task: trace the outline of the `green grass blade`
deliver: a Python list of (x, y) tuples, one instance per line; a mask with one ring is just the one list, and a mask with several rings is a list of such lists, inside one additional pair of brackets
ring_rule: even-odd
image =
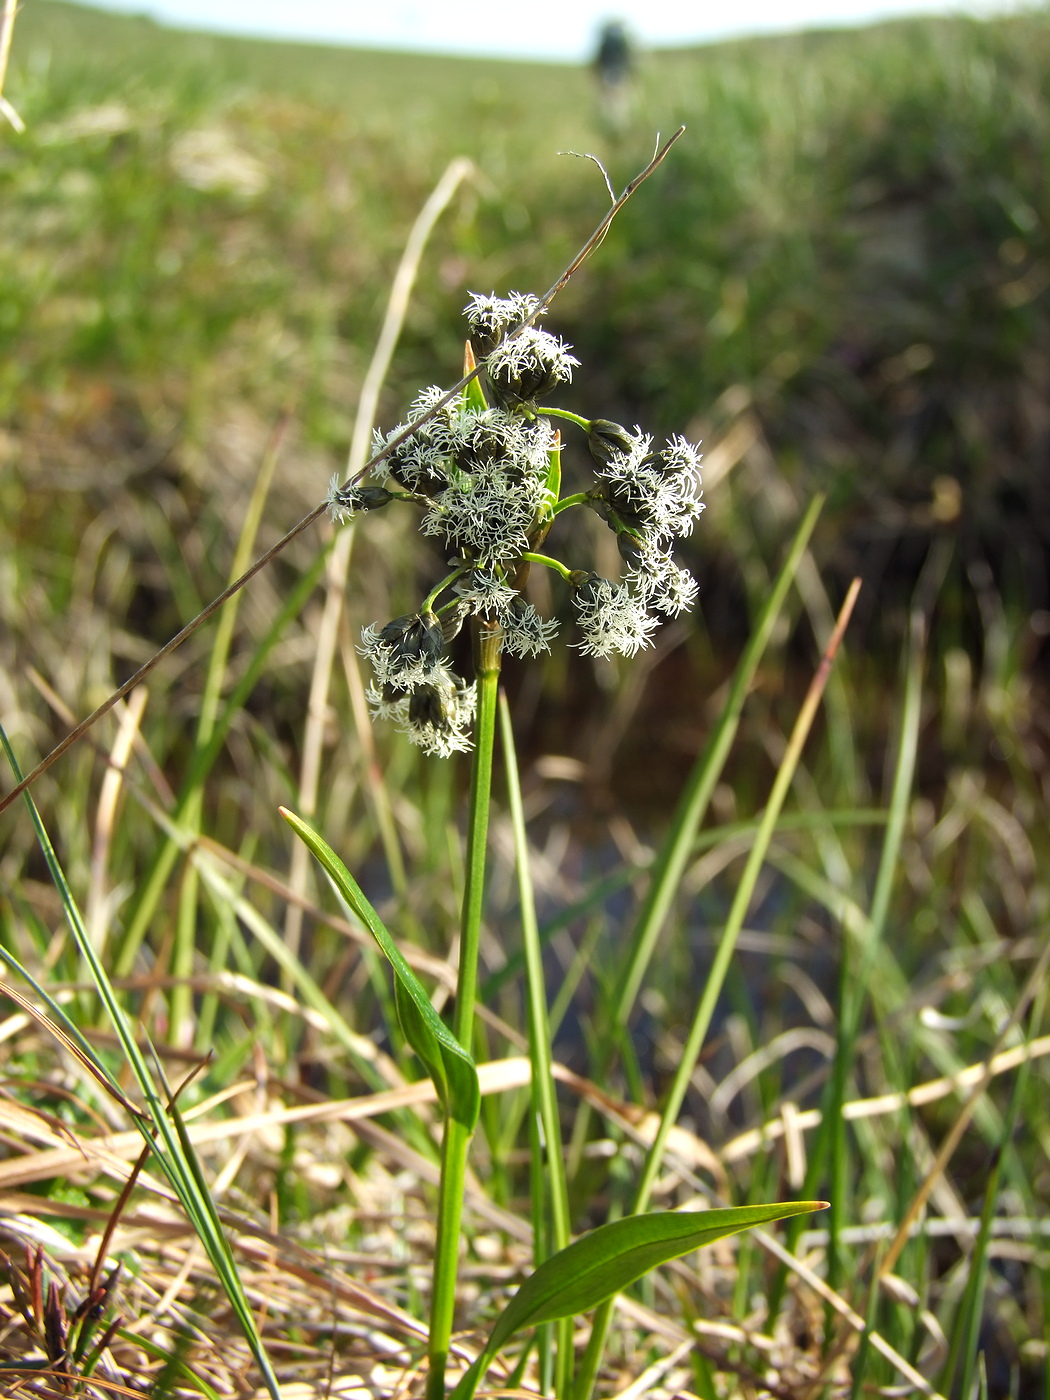
[[(559, 931), (572, 925), (588, 912), (605, 909), (610, 898), (627, 886), (643, 867), (625, 863), (618, 869), (589, 887), (586, 894), (563, 909), (539, 928), (540, 943), (544, 948)], [(776, 834), (809, 831), (822, 826), (847, 827), (884, 825), (888, 817), (882, 809), (857, 808), (820, 813), (796, 812), (782, 814), (777, 824)], [(759, 830), (760, 820), (727, 823), (696, 834), (691, 855), (695, 855), (722, 843), (753, 838)], [(502, 988), (517, 978), (525, 968), (524, 950), (518, 950), (510, 956), (501, 968), (485, 979), (480, 990), (481, 999), (489, 1004)]]
[(165, 1367), (173, 1374), (177, 1374), (185, 1383), (196, 1387), (207, 1400), (221, 1400), (219, 1394), (200, 1377), (177, 1355), (167, 1350), (148, 1338), (122, 1327), (118, 1329), (117, 1335), (132, 1346), (139, 1348), (149, 1356), (165, 1363)]
[[(855, 579), (841, 610), (834, 631), (799, 712), (787, 748), (778, 769), (760, 827), (732, 903), (703, 992), (662, 1111), (659, 1127), (648, 1151), (631, 1213), (645, 1212), (658, 1175), (671, 1129), (675, 1125), (694, 1071), (743, 925), (793, 776), (821, 700), (830, 670), (860, 589), (860, 581)], [(592, 1391), (611, 1318), (611, 1299), (599, 1309), (578, 1375), (575, 1393), (577, 1400), (586, 1400)]]
[[(570, 927), (588, 913), (600, 913), (607, 907), (609, 899), (627, 886), (636, 873), (635, 868), (625, 864), (614, 872), (591, 885), (584, 896), (570, 904), (541, 926), (539, 933), (541, 947), (546, 947), (559, 932)], [(482, 1001), (490, 1005), (502, 989), (521, 975), (525, 968), (525, 949), (519, 949), (507, 958), (506, 963), (483, 982), (480, 991)]]
[[(713, 794), (732, 749), (747, 696), (825, 501), (818, 493), (804, 515), (735, 672), (724, 709), (715, 728), (691, 772), (654, 865), (648, 888), (629, 941), (628, 955), (614, 991), (608, 1033), (599, 1044), (593, 1072), (598, 1079), (607, 1073), (618, 1046), (623, 1043), (624, 1033), (662, 929), (672, 907)], [(587, 1133), (587, 1112), (580, 1119), (581, 1138)]]
[[(852, 930), (857, 951), (845, 953), (841, 970), (840, 1010), (835, 1060), (822, 1107), (822, 1118), (803, 1189), (817, 1190), (818, 1172), (828, 1163), (837, 1186), (849, 1178), (849, 1145), (842, 1110), (866, 1001), (876, 967), (883, 972), (883, 936), (905, 828), (916, 763), (922, 696), (922, 679), (925, 651), (925, 629), (921, 613), (912, 614), (908, 648), (905, 659), (905, 686), (894, 772), (885, 830), (871, 906), (867, 916), (842, 893), (838, 895), (848, 936)], [(832, 1205), (829, 1227), (828, 1280), (833, 1288), (839, 1285), (844, 1264), (839, 1238), (846, 1221), (848, 1202), (842, 1189), (831, 1191)], [(779, 1310), (784, 1279), (782, 1274), (771, 1291), (771, 1309)], [(799, 863), (790, 860), (781, 866), (803, 881), (806, 877)], [(907, 996), (907, 983), (896, 969), (901, 999)], [(789, 1232), (789, 1247), (793, 1247), (798, 1227)], [(809, 886), (815, 892), (819, 880)], [(836, 898), (827, 886), (827, 896)]]
[[(42, 853), (59, 896), (78, 951), (88, 968), (121, 1044), (122, 1050), (143, 1092), (152, 1087), (151, 1076), (104, 969), (92, 944), (65, 875), (32, 797), (27, 793), (25, 799)], [(17, 779), (21, 782), (21, 773), (5, 731), (0, 725), (0, 740)]]
[[(39, 998), (47, 1007), (57, 1025), (51, 1029), (67, 1037), (70, 1042), (69, 1048), (74, 1055), (82, 1059), (111, 1095), (132, 1113), (137, 1111), (124, 1097), (117, 1082), (73, 1021), (59, 1004), (9, 950), (0, 945), (0, 959), (18, 976), (30, 985)], [(23, 1004), (22, 999), (14, 996), (9, 988), (0, 986), (0, 995), (7, 996), (18, 1004)]]
[[(192, 854), (194, 864), (218, 905), (222, 905), (247, 927), (264, 950), (291, 978), (304, 1001), (326, 1021), (333, 1036), (347, 1051), (355, 1068), (374, 1090), (387, 1087), (375, 1070), (375, 1047), (364, 1037), (355, 1033), (299, 959), (289, 950), (283, 940), (250, 901), (241, 896), (219, 872), (212, 857), (197, 847)], [(146, 803), (152, 818), (165, 832), (175, 852), (193, 847), (193, 835), (153, 804)], [(250, 975), (255, 976), (255, 969), (249, 969)], [(235, 924), (230, 931), (237, 935)]]
[(820, 703), (833, 660), (859, 590), (859, 581), (855, 581), (843, 606), (833, 635), (798, 715), (788, 746), (775, 778), (759, 831), (751, 850), (720, 939), (708, 978), (662, 1115), (659, 1129), (647, 1156), (634, 1208), (638, 1212), (646, 1209), (650, 1193), (659, 1170), (668, 1135), (676, 1120), (703, 1044), (741, 930), (799, 759)]
[[(553, 1076), (551, 1038), (541, 949), (529, 859), (528, 846), (513, 730), (506, 695), (501, 693), (499, 715), (517, 871), (521, 922), (527, 974), (528, 1036), (533, 1101), (542, 1127), (545, 1150), (546, 1181), (533, 1179), (533, 1194), (549, 1202), (552, 1249), (557, 1252), (567, 1248), (570, 1240), (569, 1201), (555, 1084)], [(560, 1397), (568, 1394), (571, 1357), (571, 1330), (559, 1327), (555, 1390)], [(545, 1253), (543, 1231), (534, 1231), (534, 1265), (542, 1262)], [(534, 1206), (534, 1218), (542, 1219), (545, 1213)]]
[[(864, 1328), (851, 1365), (851, 1387), (850, 1400), (861, 1400), (866, 1393), (865, 1387), (872, 1358), (873, 1349), (871, 1339), (876, 1332), (880, 1308), (881, 1298), (879, 1287), (874, 1287), (870, 1290)], [(830, 1328), (828, 1334), (830, 1342)]]
[[(988, 1172), (978, 1234), (968, 1262), (969, 1275), (954, 1327), (950, 1351), (941, 1380), (941, 1390), (946, 1394), (953, 1393), (956, 1371), (961, 1358), (962, 1380), (956, 1393), (965, 1399), (973, 1394), (988, 1267), (988, 1249), (1004, 1160), (1010, 1146), (1031, 1071), (1031, 1060), (1026, 1060), (1020, 1066), (1000, 1142), (993, 1156)], [(1031, 1019), (1034, 1026), (1041, 1018), (1041, 1005)]]
[[(188, 1041), (192, 1015), (192, 993), (190, 984), (197, 941), (199, 886), (196, 870), (191, 865), (186, 868), (179, 892), (179, 907), (170, 968), (176, 981), (172, 989), (169, 1016), (169, 1033), (174, 1043)], [(229, 599), (219, 612), (199, 708), (195, 749), (199, 752), (206, 748), (215, 730), (221, 694), (242, 595), (238, 593)], [(257, 533), (277, 462), (284, 431), (283, 425), (271, 438), (260, 467), (241, 529), (227, 581), (231, 584), (250, 564)], [(180, 809), (181, 824), (196, 832), (200, 831), (203, 809), (203, 781), (197, 780)]]
[[(76, 902), (31, 794), (26, 790), (23, 797), (79, 953), (89, 968), (94, 984), (147, 1105), (149, 1124), (144, 1121), (146, 1115), (136, 1114), (133, 1119), (177, 1195), (220, 1280), (273, 1400), (280, 1400), (279, 1387), (257, 1329), (233, 1256), (189, 1138), (180, 1139), (177, 1118), (174, 1126), (169, 1111), (175, 1107), (163, 1101), (106, 972), (92, 944)], [(17, 779), (21, 781), (20, 770), (4, 729), (0, 725), (0, 740)]]
[(353, 1064), (364, 1080), (374, 1089), (388, 1087), (376, 1072), (374, 1046), (363, 1036), (356, 1034), (300, 960), (287, 947), (280, 935), (248, 900), (238, 895), (214, 867), (210, 859), (198, 852), (194, 857), (204, 881), (211, 889), (215, 900), (225, 902), (265, 951), (289, 977), (304, 1002), (324, 1019), (332, 1035), (347, 1051)]
[(851, 1009), (851, 1028), (855, 1028), (863, 1006), (864, 988), (884, 933), (906, 825), (917, 757), (922, 700), (922, 680), (925, 657), (926, 627), (922, 615), (916, 612), (912, 615), (906, 663), (905, 688), (899, 741), (885, 835), (864, 944), (862, 961), (858, 970), (855, 1005)]
[(696, 836), (733, 745), (742, 709), (825, 500), (818, 494), (807, 509), (735, 673), (727, 701), (715, 729), (691, 773), (654, 867), (649, 887), (630, 941), (630, 954), (616, 990), (614, 1005), (614, 1029), (626, 1026), (662, 928), (670, 910), (695, 842)]

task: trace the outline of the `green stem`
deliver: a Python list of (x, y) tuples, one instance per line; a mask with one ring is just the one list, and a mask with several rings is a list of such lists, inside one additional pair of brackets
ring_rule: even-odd
[(558, 560), (542, 554), (526, 551), (520, 556), (522, 560), (531, 563), (539, 564), (552, 569), (561, 575), (566, 582), (571, 581), (572, 571)]
[[(483, 903), (488, 822), (502, 636), (497, 624), (474, 619), (474, 655), (478, 692), (478, 702), (467, 836), (466, 875), (462, 910), (459, 964), (453, 1032), (463, 1047), (472, 1050), (480, 931)], [(462, 1205), (465, 1188), (467, 1154), (472, 1133), (446, 1111), (444, 1126), (431, 1306), (427, 1400), (443, 1400), (447, 1360), (454, 1316)]]
[(433, 604), (443, 591), (463, 575), (465, 569), (461, 567), (454, 570), (441, 581), (431, 591), (424, 600), (420, 608), (420, 615), (433, 609)]
[(466, 1164), (471, 1134), (461, 1122), (445, 1114), (439, 1190), (437, 1231), (433, 1271), (429, 1345), (429, 1367), (426, 1392), (427, 1400), (444, 1400), (446, 1367), (453, 1324), (459, 1259), (460, 1222), (466, 1181)]
[(470, 1052), (473, 1046), (473, 1023), (476, 992), (478, 955), (484, 888), (491, 779), (502, 642), (502, 634), (498, 624), (474, 619), (474, 644), (475, 670), (478, 688), (478, 703), (472, 771), (466, 854), (466, 875), (462, 910), (460, 955), (453, 1031), (462, 1046)]
[(593, 498), (590, 492), (580, 492), (563, 498), (554, 505), (551, 511), (552, 517), (573, 506), (586, 504), (590, 503)]
[[(525, 821), (510, 711), (504, 694), (500, 698), (500, 728), (507, 773), (508, 800), (514, 837), (522, 930), (527, 976), (528, 1030), (532, 1100), (542, 1131), (546, 1155), (546, 1183), (541, 1173), (533, 1184), (533, 1193), (541, 1202), (549, 1185), (550, 1253), (556, 1253), (570, 1244), (569, 1203), (552, 1061), (551, 1035), (542, 962), (542, 952), (528, 854)], [(562, 1319), (557, 1328), (558, 1347), (555, 1392), (560, 1398), (569, 1395), (572, 1349), (571, 1319)], [(534, 1207), (534, 1269), (548, 1257), (545, 1234), (545, 1210)]]
[(537, 409), (538, 413), (545, 416), (561, 418), (574, 423), (586, 432), (590, 433), (592, 425), (591, 421), (571, 412), (548, 407)]

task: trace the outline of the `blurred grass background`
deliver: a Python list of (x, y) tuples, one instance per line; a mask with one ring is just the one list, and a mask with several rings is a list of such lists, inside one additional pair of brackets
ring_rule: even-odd
[[(818, 1103), (849, 989), (842, 951), (877, 867), (885, 805), (902, 745), (902, 653), (912, 611), (926, 619), (917, 761), (889, 923), (857, 1049), (847, 1044), (849, 1092), (879, 1094), (951, 1072), (991, 1052), (1046, 936), (1050, 614), (1049, 21), (1042, 11), (994, 21), (926, 20), (645, 55), (624, 126), (608, 126), (587, 71), (565, 67), (366, 53), (183, 34), (50, 0), (30, 0), (18, 17), (7, 94), (27, 125), (0, 142), (0, 714), (27, 766), (223, 587), (273, 425), (290, 418), (257, 540), (263, 548), (314, 505), (345, 461), (355, 403), (408, 227), (448, 160), (464, 153), (477, 168), (434, 233), (380, 409), (389, 427), (421, 385), (457, 377), (466, 291), (544, 290), (604, 210), (598, 172), (556, 151), (595, 151), (621, 186), (680, 121), (689, 130), (549, 316), (584, 362), (566, 407), (706, 440), (708, 510), (685, 556), (703, 583), (699, 610), (632, 665), (590, 664), (562, 646), (543, 664), (508, 664), (546, 919), (580, 906), (551, 936), (551, 975), (565, 990), (558, 1054), (586, 1074), (606, 1015), (625, 911), (689, 764), (702, 746), (798, 515), (818, 488), (830, 499), (767, 659), (635, 1022), (635, 1049), (609, 1081), (635, 1100), (653, 1100), (673, 1063), (720, 916), (832, 615), (853, 573), (865, 580), (860, 602), (763, 896), (751, 919), (688, 1114), (716, 1144), (794, 1103)], [(341, 666), (330, 699), (319, 826), (417, 943), (445, 957), (455, 928), (461, 767), (426, 762), (395, 738), (357, 723), (352, 652), (354, 628), (407, 610), (441, 566), (404, 520), (382, 513), (357, 531)], [(322, 602), (315, 592), (286, 619), (280, 613), (328, 537), (323, 529), (303, 537), (245, 593), (225, 679), (233, 686), (273, 627), (278, 633), (203, 793), (203, 831), (239, 859), (252, 901), (277, 927), (285, 904), (256, 877), (289, 867), (276, 806), (293, 798)], [(179, 1040), (168, 1019), (172, 947), (191, 907), (199, 978), (232, 968), (261, 988), (280, 976), (227, 903), (187, 902), (181, 864), (148, 919), (141, 951), (125, 949), (162, 836), (130, 794), (100, 854), (99, 757), (84, 743), (36, 787), (74, 888), (90, 892), (101, 940), (151, 982), (139, 1012), (159, 1040)], [(352, 1092), (363, 1066), (257, 997), (250, 1009), (199, 984), (193, 1038), (220, 1051), (198, 1091), (218, 1090), (260, 1043), (289, 1092)], [(1044, 1394), (1048, 1256), (1041, 1244), (1012, 1245), (993, 1267), (982, 1323), (991, 1394)], [(835, 1146), (841, 1224), (895, 1220), (952, 1116), (944, 1102)], [(142, 727), (151, 762), (137, 779), (162, 805), (189, 765), (213, 639), (206, 628), (151, 678)], [(0, 870), (4, 942), (60, 983), (78, 980), (27, 824), (5, 813)], [(340, 933), (308, 917), (301, 957), (354, 1031), (389, 1038), (382, 978)], [(1033, 1066), (1007, 1164), (1004, 1215), (1045, 1223), (1050, 1139), (1044, 1071)], [(910, 1246), (900, 1269), (950, 1330), (965, 1310), (966, 1247), (950, 1238)], [(520, 1026), (509, 846), (497, 841), (487, 962), (501, 1016)], [(950, 1202), (978, 1214), (1012, 1088), (988, 1094), (953, 1166)], [(293, 1181), (291, 1147), (252, 1166), (287, 1221), (307, 1220), (352, 1187)], [(619, 1160), (583, 1152), (594, 1119), (576, 1116), (575, 1208), (596, 1218), (628, 1192)], [(514, 1125), (485, 1110), (495, 1196), (515, 1195)], [(732, 1170), (741, 1201), (784, 1187), (784, 1160), (741, 1157)], [(776, 1286), (745, 1248), (745, 1264), (719, 1303), (740, 1312)], [(916, 1310), (883, 1298), (883, 1326), (910, 1356), (925, 1344)], [(836, 1254), (839, 1281), (871, 1266), (870, 1239)], [(30, 1042), (8, 1072), (45, 1077), (45, 1051)], [(572, 546), (584, 561), (599, 536), (583, 527)], [(594, 896), (594, 877), (612, 871), (619, 889)]]

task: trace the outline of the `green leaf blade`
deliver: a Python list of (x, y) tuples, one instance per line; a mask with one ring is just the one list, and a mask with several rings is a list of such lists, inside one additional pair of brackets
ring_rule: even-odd
[(408, 994), (399, 977), (395, 973), (394, 984), (394, 997), (397, 1016), (406, 1040), (423, 1063), (433, 1082), (443, 1109), (448, 1106), (449, 1083), (439, 1043), (430, 1025), (420, 1012), (414, 1000)]
[(527, 1279), (499, 1317), (484, 1353), (491, 1358), (514, 1333), (526, 1327), (589, 1311), (659, 1265), (739, 1231), (824, 1208), (826, 1203), (807, 1201), (687, 1212), (661, 1212), (629, 1217), (596, 1228), (548, 1260)]
[(319, 834), (299, 816), (282, 807), (280, 813), (324, 868), (342, 897), (372, 935), (394, 972), (396, 1005), (406, 1039), (428, 1070), (443, 1106), (471, 1132), (480, 1112), (480, 1093), (475, 1062), (468, 1052), (461, 1046), (435, 1011), (425, 990), (404, 958), (382, 920), (341, 860)]

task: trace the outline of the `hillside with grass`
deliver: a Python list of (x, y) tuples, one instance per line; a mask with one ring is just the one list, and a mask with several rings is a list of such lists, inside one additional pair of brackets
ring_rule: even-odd
[[(462, 372), (470, 293), (545, 292), (609, 207), (598, 156), (619, 191), (678, 125), (687, 130), (554, 301), (544, 321), (581, 362), (542, 412), (477, 380), (503, 442), (561, 428), (523, 548), (484, 585), (544, 640), (503, 660), (506, 718), (466, 740), (467, 684), (495, 618), (477, 604), (479, 559), (443, 529), (438, 487), (472, 490), (496, 449), (406, 482), (403, 463), (350, 527), (322, 514), (32, 784), (36, 815), (18, 801), (0, 810), (0, 1056), (0, 1371), (22, 1395), (422, 1396), (481, 1354), (487, 1329), (532, 1268), (575, 1236), (652, 1207), (737, 1211), (708, 1239), (644, 1249), (660, 1270), (640, 1281), (623, 1266), (615, 1311), (569, 1267), (565, 1308), (504, 1341), (486, 1384), (517, 1393), (724, 1400), (880, 1393), (1033, 1400), (1050, 1392), (1048, 965), (1050, 750), (1050, 18), (914, 21), (641, 55), (623, 111), (605, 109), (586, 68), (359, 51), (191, 34), (54, 0), (25, 0), (4, 91), (26, 130), (0, 129), (0, 722), (8, 742), (0, 795), (310, 511), (428, 385), (452, 386)], [(680, 562), (701, 585), (695, 608), (635, 623), (619, 651), (578, 628), (581, 606), (633, 594), (648, 502), (611, 485), (608, 457), (630, 442), (632, 471), (695, 471), (685, 447), (650, 459), (634, 425), (657, 439), (703, 440), (703, 516), (672, 492)], [(405, 243), (442, 176), (441, 201), (408, 269)], [(400, 729), (465, 740), (448, 759), (421, 752)], [(497, 753), (486, 844), (479, 754)], [(395, 651), (425, 677), (421, 693), (397, 690)], [(777, 1201), (832, 1204), (775, 1228)], [(468, 1133), (478, 1113), (468, 1168), (438, 1144)]]

